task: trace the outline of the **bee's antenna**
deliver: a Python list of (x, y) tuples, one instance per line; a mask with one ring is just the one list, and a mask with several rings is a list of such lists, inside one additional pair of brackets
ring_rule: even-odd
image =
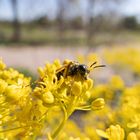
[(96, 61), (90, 65), (90, 68), (98, 62)]
[[(97, 65), (97, 66), (94, 66), (95, 64), (97, 64), (97, 61), (96, 61), (90, 65), (89, 71), (93, 70), (94, 68), (98, 68), (98, 67), (106, 67), (106, 65)], [(93, 66), (94, 66), (94, 67)]]
[(94, 67), (93, 68), (103, 67), (106, 67), (106, 65), (99, 65)]

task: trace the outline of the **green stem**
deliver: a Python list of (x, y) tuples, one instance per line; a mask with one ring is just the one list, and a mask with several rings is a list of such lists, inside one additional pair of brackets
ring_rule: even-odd
[(58, 127), (54, 132), (51, 137), (54, 139), (59, 133), (63, 127), (68, 118), (67, 112), (64, 106), (62, 106), (62, 108), (64, 112), (64, 118), (60, 125)]
[(86, 111), (90, 111), (92, 109), (90, 108), (76, 108), (76, 110)]
[(86, 105), (84, 106), (80, 106), (75, 108), (76, 110), (80, 110), (87, 111), (91, 110), (91, 106), (90, 105)]
[(59, 133), (63, 127), (66, 121), (65, 119), (64, 119), (59, 126), (52, 135), (53, 140)]
[(74, 97), (73, 102), (66, 110), (66, 106), (60, 101), (61, 106), (64, 113), (64, 119), (63, 120), (58, 127), (51, 136), (53, 140), (55, 137), (56, 139), (56, 137), (62, 129), (64, 126), (64, 125), (69, 117), (73, 112), (75, 110), (74, 105), (75, 107), (75, 102), (77, 99), (78, 98), (75, 98)]
[(5, 130), (0, 131), (0, 133), (2, 133), (14, 130), (20, 129), (24, 128), (23, 129), (27, 127), (28, 127), (30, 126), (25, 126), (23, 127), (18, 127)]

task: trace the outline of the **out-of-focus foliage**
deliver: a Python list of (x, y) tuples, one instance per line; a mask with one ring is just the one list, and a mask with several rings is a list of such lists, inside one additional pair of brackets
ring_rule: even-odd
[(134, 30), (136, 30), (138, 27), (139, 26), (137, 20), (135, 16), (131, 16), (129, 17), (125, 17), (122, 21), (122, 26), (127, 29)]

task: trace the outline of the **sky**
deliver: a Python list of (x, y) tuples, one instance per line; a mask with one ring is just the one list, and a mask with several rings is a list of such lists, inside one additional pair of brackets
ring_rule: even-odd
[(122, 6), (122, 12), (127, 15), (133, 15), (140, 16), (140, 0), (129, 0), (125, 2), (124, 3)]
[[(17, 0), (19, 1), (18, 5), (19, 11), (19, 19), (22, 21), (26, 20), (30, 20), (34, 19), (34, 17), (38, 16), (38, 17), (43, 15), (47, 15), (49, 17), (53, 19), (57, 14), (57, 0)], [(124, 15), (134, 15), (138, 17), (140, 17), (140, 0), (122, 0), (123, 2), (119, 7), (119, 12), (123, 14)], [(10, 0), (0, 0), (0, 20), (12, 20), (13, 16), (11, 6)], [(86, 16), (86, 8), (87, 4), (86, 1), (88, 0), (81, 0), (79, 5), (73, 5), (68, 8), (69, 12), (65, 15), (68, 17), (72, 17), (76, 15), (82, 15), (83, 17)], [(38, 3), (33, 5), (31, 4), (26, 4), (30, 2), (34, 2), (37, 1)], [(31, 6), (28, 6), (29, 5)]]

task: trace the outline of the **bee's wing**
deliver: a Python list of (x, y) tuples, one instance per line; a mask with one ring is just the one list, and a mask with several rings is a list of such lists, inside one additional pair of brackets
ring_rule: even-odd
[(56, 70), (56, 74), (64, 70), (68, 67), (69, 64), (64, 64), (64, 65)]

